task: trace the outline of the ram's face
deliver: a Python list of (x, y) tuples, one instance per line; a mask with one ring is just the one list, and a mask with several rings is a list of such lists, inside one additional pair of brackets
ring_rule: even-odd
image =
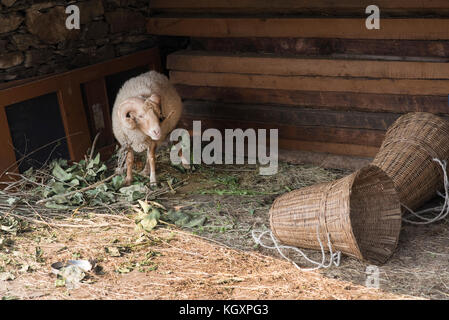
[(126, 100), (120, 105), (118, 112), (124, 124), (128, 129), (137, 130), (148, 136), (153, 140), (159, 140), (161, 137), (160, 119), (161, 114), (160, 110), (160, 97), (157, 95), (152, 95), (151, 97), (145, 100), (141, 98), (134, 97)]
[(137, 112), (135, 118), (136, 125), (142, 133), (148, 136), (153, 140), (159, 140), (161, 137), (161, 133), (159, 117), (156, 115), (154, 111), (150, 109), (146, 111), (142, 110), (141, 112)]

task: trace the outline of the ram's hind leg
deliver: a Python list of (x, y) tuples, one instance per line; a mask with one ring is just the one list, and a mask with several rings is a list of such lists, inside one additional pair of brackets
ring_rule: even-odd
[(132, 149), (130, 148), (129, 147), (127, 151), (126, 162), (127, 172), (125, 181), (125, 185), (130, 185), (132, 182), (133, 176), (133, 171), (134, 157), (134, 153)]

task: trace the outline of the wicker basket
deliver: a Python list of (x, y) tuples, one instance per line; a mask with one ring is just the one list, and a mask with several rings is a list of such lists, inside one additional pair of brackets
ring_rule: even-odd
[(391, 179), (378, 167), (370, 165), (350, 175), (333, 182), (319, 184), (299, 189), (280, 196), (274, 202), (270, 210), (270, 219), (271, 229), (275, 237), (282, 243), (300, 248), (321, 249), (317, 237), (317, 226), (319, 226), (319, 237), (325, 248), (329, 234), (333, 249), (362, 260), (378, 263), (383, 263), (388, 259), (395, 249), (398, 241), (401, 224), (401, 211), (398, 197)]
[(419, 112), (417, 113), (410, 113), (400, 117), (388, 130), (382, 145), (372, 164), (383, 169), (392, 179), (398, 193), (401, 203), (414, 211), (433, 197), (443, 186), (443, 179), (441, 167), (431, 159), (449, 160), (449, 122), (435, 115), (428, 113)]

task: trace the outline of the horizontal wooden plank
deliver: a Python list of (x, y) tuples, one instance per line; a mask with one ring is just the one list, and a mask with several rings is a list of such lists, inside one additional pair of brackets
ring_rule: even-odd
[(196, 50), (231, 52), (250, 52), (259, 53), (261, 52), (282, 55), (305, 55), (312, 56), (316, 55), (325, 56), (330, 56), (342, 54), (351, 55), (369, 55), (393, 57), (400, 57), (404, 59), (408, 57), (440, 57), (446, 59), (449, 57), (449, 42), (445, 41), (411, 40), (357, 39), (325, 38), (280, 38), (250, 37), (248, 38), (195, 38), (191, 39), (191, 49)]
[(279, 148), (289, 150), (298, 150), (327, 153), (341, 155), (346, 155), (362, 157), (374, 157), (377, 153), (379, 149), (378, 147), (364, 146), (347, 144), (333, 143), (315, 142), (295, 140), (289, 140), (279, 139)]
[(185, 72), (181, 71), (170, 71), (170, 80), (175, 84), (182, 84), (200, 86), (230, 87), (293, 90), (316, 91), (354, 92), (359, 93), (398, 94), (427, 95), (438, 95), (440, 96), (449, 94), (449, 80), (389, 79), (344, 78), (330, 77), (285, 76), (250, 75), (244, 74), (222, 73)]
[[(253, 9), (266, 10), (275, 10), (279, 9), (286, 10), (320, 9), (333, 8), (356, 8), (364, 11), (367, 6), (374, 2), (369, 0), (342, 0), (338, 1), (332, 0), (275, 0), (229, 0), (225, 1), (219, 0), (151, 0), (149, 6), (153, 9), (174, 9), (178, 10), (195, 9), (208, 10), (209, 12), (222, 9), (245, 10)], [(376, 0), (375, 4), (382, 9), (441, 9), (448, 8), (449, 4), (446, 0)]]
[(39, 75), (41, 76), (36, 76), (28, 78), (16, 80), (0, 83), (0, 90), (3, 90), (8, 88), (17, 86), (21, 84), (23, 84), (41, 79), (48, 77), (50, 76), (46, 75)]
[[(314, 164), (329, 168), (343, 168), (356, 170), (370, 163), (375, 155), (365, 155), (370, 154), (375, 150), (366, 149), (366, 147), (358, 148), (354, 145), (338, 144), (318, 143), (317, 145), (312, 142), (301, 144), (291, 143), (292, 141), (297, 142), (294, 140), (283, 139), (278, 141), (278, 156), (279, 160), (294, 163), (307, 163)], [(340, 148), (341, 152), (338, 154), (328, 153), (337, 147), (341, 147), (346, 145), (346, 148)], [(309, 148), (322, 150), (318, 151), (303, 150)], [(193, 136), (193, 130), (188, 130), (190, 135)], [(325, 148), (327, 144), (329, 148)], [(345, 153), (345, 151), (349, 151), (349, 153)], [(267, 146), (269, 142), (267, 141)]]
[(344, 155), (339, 155), (317, 152), (294, 150), (289, 150), (279, 149), (279, 160), (284, 161), (289, 163), (302, 164), (310, 164), (326, 168), (346, 169), (355, 171), (371, 163), (372, 158), (361, 157)]
[(198, 51), (183, 50), (169, 55), (167, 59), (167, 68), (171, 70), (182, 71), (224, 73), (235, 73), (292, 76), (302, 75), (307, 76), (361, 77), (378, 78), (411, 79), (449, 79), (449, 63), (423, 62), (388, 61), (358, 60), (332, 59), (315, 59), (299, 57), (284, 57), (268, 55), (234, 54), (228, 54)]
[(323, 127), (302, 126), (302, 127), (256, 122), (233, 120), (226, 120), (183, 116), (177, 126), (191, 130), (193, 127), (193, 121), (201, 121), (201, 126), (202, 130), (213, 128), (220, 130), (222, 133), (226, 129), (232, 129), (239, 128), (243, 130), (250, 129), (278, 129), (278, 135), (280, 139), (288, 139), (308, 141), (342, 143), (380, 147), (384, 138), (385, 132), (377, 130), (354, 129)]
[(368, 30), (365, 25), (365, 19), (359, 18), (242, 18), (187, 18), (153, 17), (148, 19), (147, 26), (147, 33), (157, 35), (204, 37), (298, 37), (311, 38), (315, 37), (338, 38), (381, 39), (440, 40), (449, 39), (449, 19), (399, 18), (395, 19), (385, 18), (381, 19), (381, 27), (377, 30)]
[[(326, 141), (306, 140), (309, 136), (305, 136), (303, 140), (299, 139), (289, 139), (282, 136), (280, 131), (279, 136), (278, 145), (279, 149), (308, 151), (341, 155), (345, 155), (361, 157), (374, 157), (378, 150), (378, 146), (358, 145), (351, 143), (338, 143)], [(243, 129), (248, 125), (256, 125), (248, 123), (246, 125), (242, 122), (240, 122), (241, 126), (237, 125), (237, 122), (228, 122), (220, 120), (202, 120), (202, 130), (209, 128), (216, 128), (223, 132), (224, 129), (229, 128), (235, 128), (239, 127)], [(184, 116), (180, 122), (180, 126), (192, 131), (192, 122), (194, 118), (188, 118)]]
[(298, 91), (292, 90), (216, 87), (193, 86), (178, 84), (176, 88), (178, 92), (183, 99), (213, 101), (233, 103), (256, 104), (287, 105), (314, 108), (323, 108), (335, 110), (346, 111), (392, 112), (396, 113), (419, 112), (428, 112), (438, 114), (449, 114), (448, 96), (427, 96), (355, 93), (344, 92)]
[(199, 118), (222, 119), (257, 122), (261, 122), (279, 125), (308, 126), (321, 126), (342, 128), (386, 130), (401, 114), (385, 113), (343, 112), (328, 110), (313, 109), (285, 106), (256, 105), (242, 104), (230, 104), (201, 101), (184, 101), (184, 106), (183, 115), (190, 118), (201, 117)]

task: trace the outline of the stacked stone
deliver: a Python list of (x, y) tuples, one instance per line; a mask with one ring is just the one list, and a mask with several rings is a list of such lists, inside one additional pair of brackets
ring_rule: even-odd
[[(58, 73), (108, 60), (120, 56), (155, 46), (156, 38), (146, 34), (145, 23), (149, 14), (148, 1), (130, 0), (94, 0), (72, 1), (67, 5), (67, 1), (17, 0), (0, 0), (0, 83), (8, 81), (54, 73)], [(79, 30), (66, 28), (66, 20), (69, 15), (64, 12), (69, 4), (76, 4), (80, 10), (80, 21), (81, 25)]]

